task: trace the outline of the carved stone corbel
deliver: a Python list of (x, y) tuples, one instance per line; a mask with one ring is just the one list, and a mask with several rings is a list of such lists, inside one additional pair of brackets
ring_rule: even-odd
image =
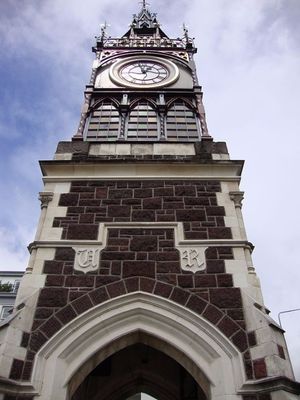
[(41, 209), (46, 208), (47, 208), (50, 202), (52, 201), (54, 193), (52, 192), (39, 192), (39, 199), (41, 203)]
[(244, 198), (244, 192), (240, 191), (231, 191), (233, 192), (229, 192), (230, 199), (233, 201), (236, 208), (242, 208), (242, 202)]

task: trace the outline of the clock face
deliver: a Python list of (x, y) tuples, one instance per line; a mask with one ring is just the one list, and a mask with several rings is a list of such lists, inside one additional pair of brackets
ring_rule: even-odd
[(120, 77), (131, 83), (141, 85), (150, 85), (157, 84), (165, 80), (169, 77), (169, 72), (166, 66), (156, 62), (144, 60), (138, 61), (129, 63), (125, 65), (121, 68), (119, 73)]
[(153, 88), (170, 85), (178, 79), (179, 75), (179, 70), (175, 63), (166, 59), (161, 59), (160, 57), (150, 56), (138, 56), (121, 59), (112, 65), (110, 69), (110, 77), (114, 83), (123, 86), (135, 88)]

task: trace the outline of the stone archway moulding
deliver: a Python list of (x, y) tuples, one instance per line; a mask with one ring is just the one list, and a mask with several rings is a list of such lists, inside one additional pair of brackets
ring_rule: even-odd
[[(78, 386), (92, 369), (109, 356), (132, 343), (135, 334), (141, 332), (155, 339), (151, 345), (164, 352), (182, 365), (207, 392), (209, 386), (211, 400), (222, 400), (227, 394), (232, 399), (240, 399), (235, 394), (245, 381), (243, 361), (241, 355), (229, 340), (211, 324), (193, 312), (169, 300), (150, 294), (136, 292), (106, 302), (87, 311), (65, 326), (44, 345), (37, 354), (32, 377), (32, 383), (41, 400), (53, 399), (58, 400), (69, 400), (68, 389), (70, 381), (76, 374), (76, 381), (72, 386)], [(166, 344), (166, 346), (157, 345), (157, 343)]]

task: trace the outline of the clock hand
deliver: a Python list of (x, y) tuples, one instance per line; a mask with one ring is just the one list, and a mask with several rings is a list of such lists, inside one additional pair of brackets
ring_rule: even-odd
[(148, 71), (147, 70), (146, 71), (143, 65), (143, 64), (140, 63), (138, 64), (140, 68), (142, 73), (144, 74)]

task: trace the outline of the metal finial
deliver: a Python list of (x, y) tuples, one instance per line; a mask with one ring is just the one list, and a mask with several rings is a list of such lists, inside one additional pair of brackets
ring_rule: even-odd
[(188, 28), (184, 22), (183, 25), (184, 26), (182, 26), (185, 39), (188, 40), (189, 38), (189, 33)]
[(106, 31), (109, 26), (110, 26), (105, 20), (104, 24), (101, 24), (101, 31), (100, 40), (103, 42), (106, 37)]
[(143, 10), (147, 8), (148, 5), (149, 7), (149, 3), (146, 2), (146, 0), (144, 0), (141, 2), (138, 3), (142, 5), (142, 8)]

